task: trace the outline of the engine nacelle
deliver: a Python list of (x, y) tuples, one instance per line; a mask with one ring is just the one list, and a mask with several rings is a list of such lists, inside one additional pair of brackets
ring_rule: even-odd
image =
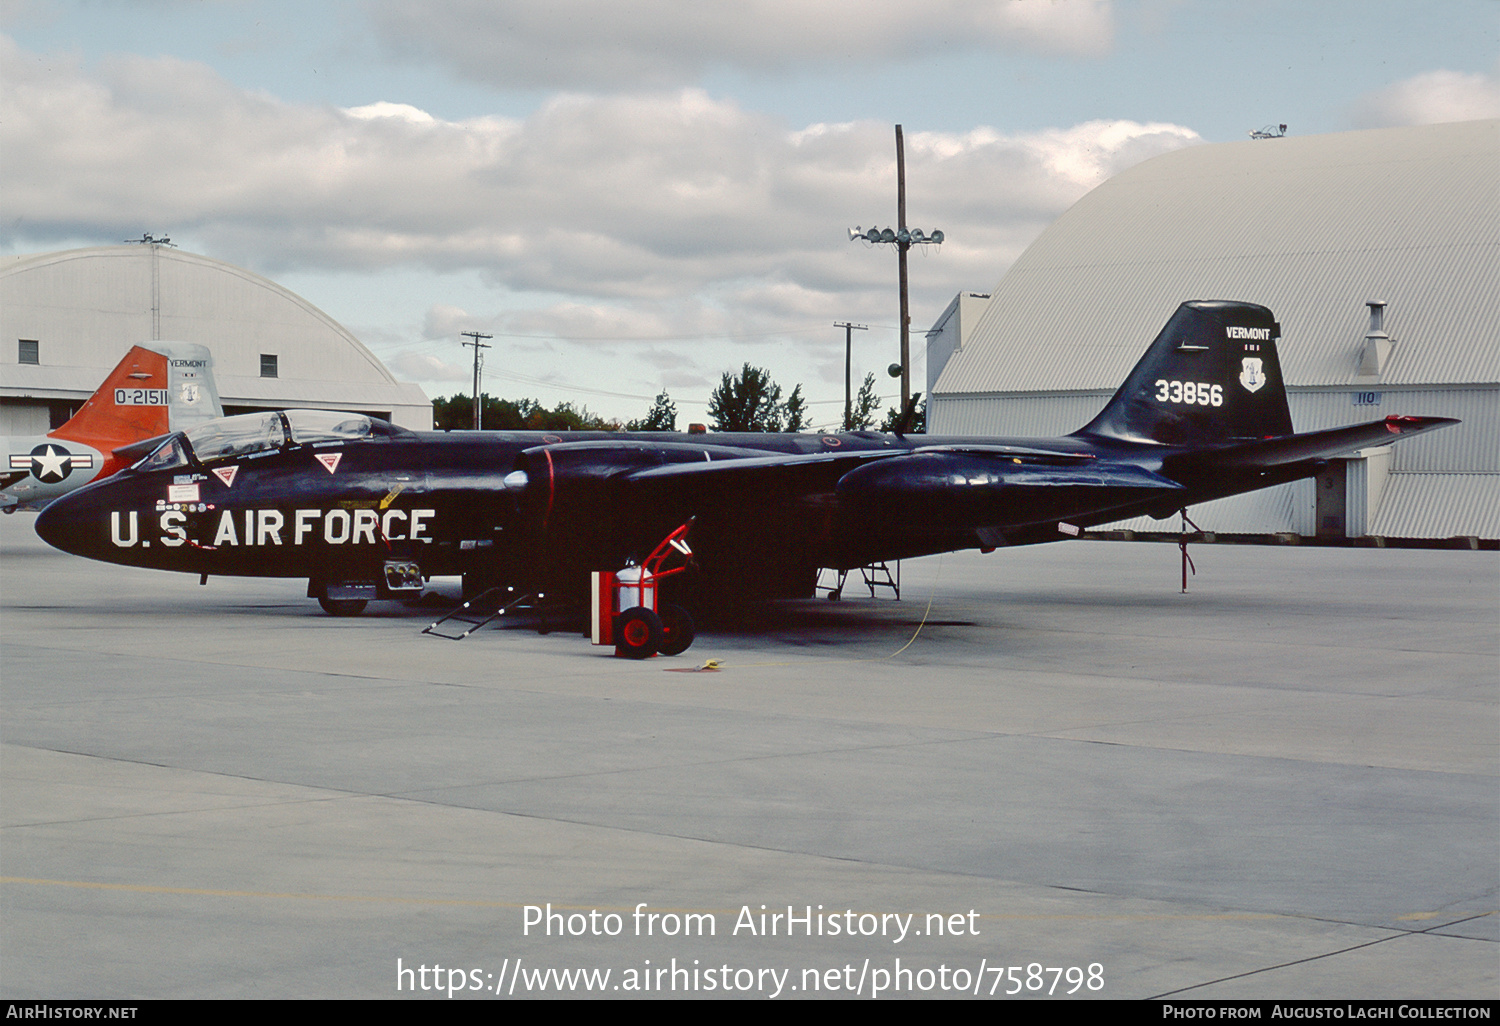
[[(635, 472), (669, 464), (765, 456), (761, 452), (730, 447), (651, 441), (622, 440), (562, 443), (528, 449), (517, 455), (515, 469), (503, 479), (507, 490), (515, 497), (520, 518), (545, 558), (570, 562), (570, 552), (605, 553), (604, 564), (582, 569), (605, 569), (621, 566), (626, 558), (642, 559), (653, 545), (692, 513), (642, 510), (639, 503), (618, 501), (619, 490), (627, 478)], [(633, 510), (631, 518), (624, 515), (626, 509)]]

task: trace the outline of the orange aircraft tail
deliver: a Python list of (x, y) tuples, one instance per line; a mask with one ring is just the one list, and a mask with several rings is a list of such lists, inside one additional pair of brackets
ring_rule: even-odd
[(116, 448), (183, 428), (223, 415), (212, 374), (212, 358), (207, 348), (198, 344), (172, 342), (133, 346), (96, 392), (70, 420), (47, 436), (82, 443), (107, 455), (102, 478), (121, 469), (109, 455)]

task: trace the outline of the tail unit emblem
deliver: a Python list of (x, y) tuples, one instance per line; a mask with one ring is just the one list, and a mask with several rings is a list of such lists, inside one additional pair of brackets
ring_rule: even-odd
[(1242, 368), (1239, 378), (1241, 384), (1248, 392), (1255, 393), (1266, 384), (1262, 358), (1256, 357), (1247, 357), (1242, 359)]

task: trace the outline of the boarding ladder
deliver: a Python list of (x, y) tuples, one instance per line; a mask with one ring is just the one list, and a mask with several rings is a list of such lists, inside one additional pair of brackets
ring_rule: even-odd
[[(421, 633), (446, 640), (460, 641), (481, 628), (513, 611), (525, 609), (540, 609), (542, 593), (527, 593), (521, 594), (502, 604), (502, 594), (514, 590), (497, 586), (489, 589), (475, 596), (423, 629)], [(467, 628), (456, 634), (446, 632), (456, 625), (467, 625)], [(445, 629), (439, 629), (446, 624), (453, 625)]]
[[(900, 561), (896, 560), (894, 573), (886, 562), (873, 563), (859, 568), (862, 582), (869, 591), (871, 599), (876, 597), (878, 587), (892, 590), (894, 600), (900, 601)], [(831, 587), (822, 584), (822, 572), (820, 569), (818, 588), (827, 588), (829, 601), (837, 601), (841, 598), (850, 570), (834, 570), (835, 582)]]

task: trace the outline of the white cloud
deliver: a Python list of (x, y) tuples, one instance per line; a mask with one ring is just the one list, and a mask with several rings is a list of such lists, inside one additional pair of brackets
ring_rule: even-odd
[(415, 5), (403, 0), (372, 0), (366, 6), (377, 34), (393, 54), (438, 62), (460, 76), (501, 84), (576, 89), (608, 86), (659, 87), (686, 84), (713, 67), (731, 67), (752, 72), (784, 72), (799, 65), (818, 66), (915, 59), (960, 48), (979, 50), (1015, 49), (1075, 55), (1100, 55), (1113, 43), (1113, 15), (1109, 0), (926, 0), (918, 5), (907, 0), (739, 0), (735, 3), (683, 3), (672, 0), (510, 0), (502, 5), (480, 0), (445, 0)]
[(373, 120), (381, 118), (396, 118), (414, 124), (436, 124), (436, 119), (429, 113), (411, 105), (380, 101), (375, 103), (353, 108), (348, 108), (343, 112), (354, 117), (366, 120)]
[(1435, 70), (1403, 80), (1366, 96), (1355, 106), (1354, 121), (1361, 127), (1382, 127), (1450, 122), (1500, 117), (1500, 79), (1494, 74), (1473, 73), (1469, 74), (1445, 70)]
[(384, 361), (398, 377), (423, 383), (456, 382), (468, 385), (472, 382), (472, 369), (449, 362), (430, 354), (415, 352), (402, 352), (389, 357)]
[[(120, 59), (95, 74), (67, 61), (35, 59), (0, 36), (0, 148), (26, 157), (0, 163), (0, 186), (13, 236), (33, 245), (89, 237), (111, 242), (152, 230), (195, 239), (207, 253), (263, 271), (475, 270), (498, 294), (490, 311), (431, 307), (422, 336), (430, 339), (478, 328), (592, 339), (733, 336), (753, 340), (767, 332), (889, 305), (895, 262), (889, 248), (847, 242), (847, 227), (890, 224), (895, 180), (892, 127), (868, 122), (789, 127), (694, 89), (609, 96), (559, 94), (524, 121), (486, 117), (451, 123), (402, 103), (383, 101), (348, 110), (290, 103), (232, 86), (201, 65), (170, 59)], [(908, 211), (912, 226), (944, 229), (950, 241), (914, 254), (913, 301), (940, 308), (961, 288), (989, 288), (1030, 239), (1087, 190), (1132, 162), (1197, 141), (1195, 133), (1175, 125), (1102, 122), (1011, 136), (984, 127), (965, 133), (907, 133)]]

